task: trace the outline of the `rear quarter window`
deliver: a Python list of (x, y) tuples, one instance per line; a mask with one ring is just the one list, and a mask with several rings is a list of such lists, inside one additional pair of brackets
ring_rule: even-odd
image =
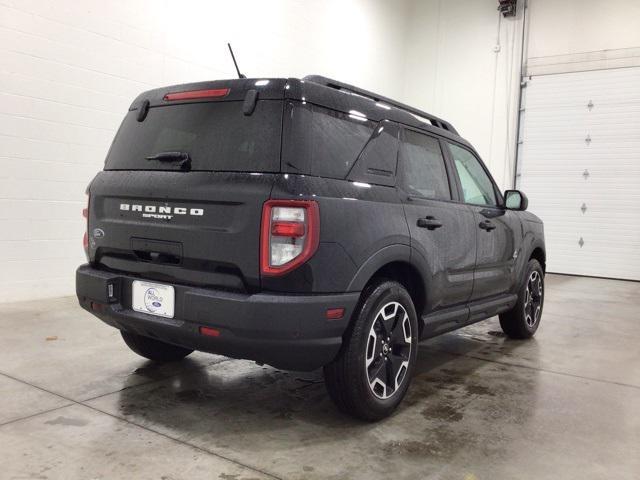
[(314, 105), (290, 102), (287, 106), (282, 157), (283, 171), (331, 178), (344, 179), (347, 175), (373, 132), (375, 123), (353, 114), (351, 115)]
[(398, 151), (398, 136), (399, 130), (397, 125), (385, 120), (378, 124), (372, 136), (360, 154), (348, 177), (349, 180), (387, 186), (394, 186), (397, 163)]

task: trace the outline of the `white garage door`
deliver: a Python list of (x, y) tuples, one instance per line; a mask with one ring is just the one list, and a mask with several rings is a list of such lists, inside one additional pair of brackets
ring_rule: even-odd
[(640, 67), (538, 76), (529, 79), (524, 95), (524, 111), (518, 185), (530, 198), (529, 209), (544, 220), (547, 246), (547, 269), (551, 272), (640, 280)]

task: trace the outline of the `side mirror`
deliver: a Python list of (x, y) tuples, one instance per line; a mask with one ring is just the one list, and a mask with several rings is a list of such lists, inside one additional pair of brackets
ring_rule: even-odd
[(527, 209), (528, 205), (528, 199), (524, 193), (518, 190), (506, 190), (504, 195), (506, 208), (512, 210), (523, 211)]

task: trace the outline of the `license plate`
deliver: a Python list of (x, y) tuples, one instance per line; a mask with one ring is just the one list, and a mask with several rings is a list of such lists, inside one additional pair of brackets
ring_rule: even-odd
[(136, 311), (158, 316), (169, 318), (174, 318), (175, 300), (175, 292), (172, 286), (165, 285), (135, 280), (132, 285), (132, 308)]

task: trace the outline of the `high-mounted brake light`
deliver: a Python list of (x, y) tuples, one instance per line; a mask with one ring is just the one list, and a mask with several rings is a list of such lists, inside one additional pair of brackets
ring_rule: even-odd
[(220, 89), (208, 89), (179, 92), (168, 93), (162, 98), (166, 101), (185, 100), (189, 100), (205, 98), (224, 97), (229, 94), (230, 90), (229, 88), (222, 88)]
[(260, 246), (260, 255), (261, 271), (263, 275), (274, 276), (282, 275), (291, 271), (307, 261), (316, 252), (319, 242), (319, 231), (320, 225), (318, 204), (314, 201), (298, 200), (268, 200), (263, 206)]

